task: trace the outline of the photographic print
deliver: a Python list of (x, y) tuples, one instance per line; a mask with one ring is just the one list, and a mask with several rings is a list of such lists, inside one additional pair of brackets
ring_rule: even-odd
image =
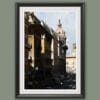
[(84, 36), (85, 32), (84, 27), (84, 3), (52, 3), (40, 3), (42, 4), (36, 3), (17, 3), (16, 6), (17, 6), (16, 19), (16, 96), (19, 97), (83, 97), (84, 93), (84, 62)]

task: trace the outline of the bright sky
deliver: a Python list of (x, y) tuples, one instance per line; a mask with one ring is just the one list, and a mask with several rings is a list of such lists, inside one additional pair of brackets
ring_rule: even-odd
[(73, 43), (76, 43), (75, 37), (76, 33), (76, 27), (75, 29), (76, 21), (76, 13), (74, 11), (72, 12), (73, 11), (69, 12), (71, 11), (67, 12), (60, 12), (62, 11), (57, 12), (55, 11), (51, 12), (39, 11), (41, 12), (37, 11), (39, 12), (34, 12), (34, 13), (38, 19), (43, 20), (47, 25), (55, 30), (57, 29), (58, 21), (60, 18), (62, 25), (63, 29), (65, 32), (67, 39), (66, 44), (68, 45), (68, 49), (67, 53), (70, 53), (71, 52)]

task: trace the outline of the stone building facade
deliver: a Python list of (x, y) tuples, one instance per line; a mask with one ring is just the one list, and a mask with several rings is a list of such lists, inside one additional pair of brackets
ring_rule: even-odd
[(63, 31), (61, 22), (59, 19), (57, 30), (55, 31), (49, 27), (48, 26), (47, 24), (42, 21), (39, 20), (34, 14), (35, 13), (29, 12), (25, 12), (25, 88), (42, 88), (47, 86), (48, 88), (49, 83), (52, 84), (56, 84), (55, 79), (55, 74), (60, 75), (64, 75), (66, 71), (66, 51), (68, 48), (66, 44), (66, 39), (65, 32)]

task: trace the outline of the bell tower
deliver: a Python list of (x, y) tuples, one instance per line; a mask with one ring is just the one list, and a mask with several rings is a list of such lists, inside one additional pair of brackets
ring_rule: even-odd
[(57, 65), (55, 69), (57, 73), (64, 75), (66, 71), (66, 51), (68, 48), (66, 44), (66, 38), (65, 33), (62, 26), (61, 20), (59, 18), (56, 32), (57, 34), (57, 41), (58, 41), (57, 45), (58, 51), (57, 49), (58, 53), (58, 60)]

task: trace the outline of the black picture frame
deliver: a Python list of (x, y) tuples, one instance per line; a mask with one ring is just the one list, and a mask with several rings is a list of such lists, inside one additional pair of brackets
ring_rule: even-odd
[[(77, 3), (16, 3), (15, 6), (16, 6), (15, 9), (15, 22), (16, 20), (15, 27), (15, 34), (16, 32), (15, 37), (15, 67), (16, 65), (15, 70), (15, 94), (16, 98), (42, 98), (40, 97), (46, 98), (50, 97), (51, 98), (81, 98), (85, 97), (85, 4), (84, 2), (80, 3), (81, 2)], [(81, 9), (81, 16), (80, 20), (81, 18), (80, 24), (81, 22), (81, 38), (80, 36), (81, 42), (80, 40), (81, 44), (81, 66), (80, 64), (81, 68), (80, 70), (81, 72), (81, 80), (80, 78), (81, 84), (80, 83), (81, 87), (81, 91), (80, 94), (70, 94), (72, 93), (68, 94), (21, 94), (20, 91), (20, 38), (19, 40), (20, 36), (20, 12), (19, 14), (20, 10), (20, 7), (39, 7), (37, 6), (43, 7), (47, 7), (45, 6), (50, 7), (80, 7)]]

